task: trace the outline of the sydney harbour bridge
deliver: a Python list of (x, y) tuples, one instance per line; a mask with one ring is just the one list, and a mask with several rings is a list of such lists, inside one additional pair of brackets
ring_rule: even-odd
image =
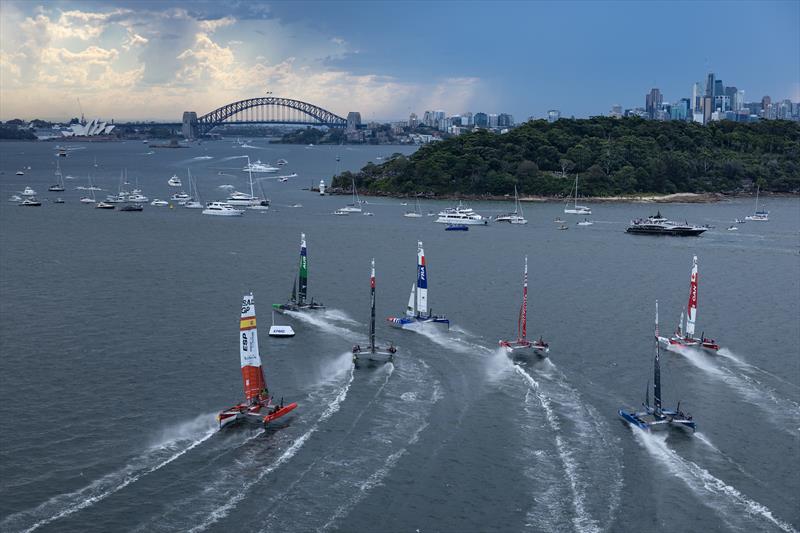
[(197, 113), (192, 111), (183, 112), (182, 131), (185, 138), (194, 138), (207, 134), (215, 127), (225, 125), (266, 124), (324, 126), (331, 128), (345, 128), (348, 123), (346, 119), (318, 106), (297, 100), (271, 96), (267, 96), (243, 100), (231, 103), (198, 117)]

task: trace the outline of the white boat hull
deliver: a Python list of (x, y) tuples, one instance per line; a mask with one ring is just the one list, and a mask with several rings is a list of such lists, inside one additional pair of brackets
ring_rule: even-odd
[(477, 219), (469, 218), (451, 217), (439, 216), (435, 222), (438, 223), (448, 224), (465, 225), (488, 225), (488, 220), (483, 218)]
[(568, 214), (572, 214), (587, 215), (592, 214), (591, 209), (587, 208), (565, 208), (564, 213)]

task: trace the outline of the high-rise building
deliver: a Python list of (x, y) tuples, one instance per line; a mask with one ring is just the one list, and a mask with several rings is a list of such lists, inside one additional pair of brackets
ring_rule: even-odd
[(691, 111), (694, 113), (700, 109), (700, 105), (701, 91), (699, 82), (695, 82), (692, 88)]
[(480, 127), (487, 127), (488, 123), (488, 114), (481, 112), (477, 112), (474, 116), (474, 122), (475, 126)]
[(434, 127), (434, 118), (433, 111), (429, 111), (427, 109), (424, 113), (423, 118), (423, 124), (428, 127)]
[(725, 88), (723, 82), (723, 81), (719, 79), (715, 81), (714, 88), (714, 92), (713, 97), (725, 95)]
[(715, 81), (715, 77), (714, 73), (709, 73), (707, 79), (705, 95), (704, 96), (713, 98), (714, 94)]
[(514, 125), (513, 116), (507, 113), (502, 113), (497, 116), (498, 123), (498, 127), (510, 127)]
[(663, 101), (663, 96), (658, 88), (652, 88), (649, 94), (646, 95), (646, 104), (645, 108), (649, 118), (653, 119), (657, 118), (658, 112), (661, 109)]
[(738, 89), (737, 94), (735, 109), (737, 111), (741, 111), (744, 109), (745, 99), (745, 91), (743, 90), (739, 90)]
[(347, 130), (351, 132), (356, 130), (361, 124), (361, 117), (360, 112), (349, 112), (347, 116)]
[(719, 111), (723, 113), (731, 110), (731, 101), (729, 96), (725, 95), (718, 95), (714, 97), (714, 108)]
[(419, 121), (417, 116), (415, 113), (411, 113), (409, 117), (408, 124), (408, 125), (411, 129), (415, 128), (419, 125)]
[(488, 127), (491, 128), (497, 128), (498, 126), (498, 115), (496, 114), (489, 114), (488, 117)]
[(466, 126), (468, 127), (473, 125), (474, 124), (473, 113), (471, 112), (465, 112), (461, 114), (461, 120), (462, 126)]
[(547, 114), (547, 118), (548, 122), (552, 123), (555, 122), (561, 118), (561, 114), (560, 110), (549, 110)]
[(613, 118), (621, 118), (623, 115), (623, 109), (621, 105), (617, 104), (614, 104), (609, 112), (609, 116)]
[(445, 111), (441, 110), (437, 110), (433, 112), (433, 127), (443, 130), (447, 129), (442, 127), (446, 115)]
[(770, 96), (764, 96), (761, 101), (761, 116), (764, 118), (772, 118), (769, 116), (771, 109), (771, 100)]
[(712, 117), (712, 113), (714, 112), (713, 105), (713, 97), (708, 95), (703, 97), (702, 102), (703, 124), (707, 124), (711, 121)]

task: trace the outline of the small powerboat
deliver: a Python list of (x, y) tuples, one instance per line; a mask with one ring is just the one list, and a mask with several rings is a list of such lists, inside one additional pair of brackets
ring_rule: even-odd
[(158, 199), (154, 199), (150, 204), (151, 206), (158, 207), (166, 207), (170, 204), (167, 201)]
[(269, 330), (268, 335), (272, 337), (292, 337), (296, 335), (292, 327), (287, 325), (275, 325), (275, 314), (273, 309), (272, 316), (272, 324)]
[(460, 224), (450, 224), (445, 227), (445, 231), (467, 231), (469, 230), (469, 226)]

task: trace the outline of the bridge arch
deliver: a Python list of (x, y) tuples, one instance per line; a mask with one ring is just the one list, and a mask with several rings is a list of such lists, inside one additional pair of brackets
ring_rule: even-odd
[(226, 124), (289, 124), (325, 126), (335, 128), (344, 128), (347, 124), (346, 119), (318, 106), (302, 101), (286, 98), (267, 96), (238, 101), (223, 106), (197, 118), (196, 122), (198, 133), (202, 134), (206, 133), (216, 126)]

